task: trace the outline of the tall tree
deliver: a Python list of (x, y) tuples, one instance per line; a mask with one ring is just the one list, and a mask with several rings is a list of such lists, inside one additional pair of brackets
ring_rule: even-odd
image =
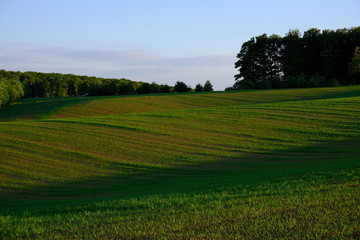
[(321, 68), (321, 61), (320, 52), (322, 52), (323, 48), (321, 44), (321, 35), (320, 37), (321, 31), (316, 28), (312, 28), (307, 31), (304, 32), (303, 39), (303, 56), (304, 64), (302, 68), (302, 72), (306, 75), (309, 76), (317, 74), (318, 72)]
[(302, 64), (303, 66), (302, 51), (303, 51), (302, 44), (301, 34), (299, 30), (290, 30), (283, 39), (284, 47), (283, 51), (282, 52), (282, 58), (283, 70), (284, 78), (288, 77), (289, 76), (297, 76), (301, 74)]
[(253, 82), (255, 82), (256, 74), (256, 70), (253, 61), (255, 53), (255, 49), (256, 45), (255, 38), (251, 38), (250, 40), (242, 44), (240, 52), (237, 55), (238, 61), (235, 62), (235, 68), (239, 68), (239, 72), (236, 76), (235, 74), (235, 79), (236, 81), (240, 81), (244, 79), (248, 79)]
[(207, 80), (204, 85), (203, 90), (206, 91), (213, 91), (213, 86), (210, 81), (211, 80)]

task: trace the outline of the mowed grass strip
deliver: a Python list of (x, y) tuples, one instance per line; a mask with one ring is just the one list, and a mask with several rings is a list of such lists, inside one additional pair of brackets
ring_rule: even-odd
[(152, 112), (168, 110), (203, 108), (225, 106), (232, 106), (259, 103), (288, 101), (293, 100), (301, 100), (353, 96), (359, 96), (360, 86), (348, 86), (348, 87), (305, 89), (260, 90), (254, 91), (219, 92), (205, 93), (160, 94), (144, 95), (116, 96), (94, 97), (45, 98), (35, 98), (22, 100), (16, 103), (4, 110), (0, 111), (0, 121), (18, 120), (25, 119), (70, 118), (123, 114), (143, 112)]
[[(0, 123), (0, 238), (5, 239), (278, 239), (359, 239), (360, 215), (359, 149), (360, 127), (360, 96), (354, 87), (345, 88), (311, 89), (309, 95), (304, 94), (307, 90), (281, 90), (282, 97), (274, 90), (274, 102), (270, 102), (272, 91), (248, 92), (248, 104), (240, 102), (223, 106), (219, 99), (200, 109), (200, 102), (182, 110), (160, 109), (137, 108), (142, 113), (120, 114), (115, 110), (100, 117), (101, 111), (91, 117), (71, 118), (52, 118), (54, 114), (38, 106), (43, 114), (32, 115), (44, 120), (28, 121), (9, 121)], [(73, 99), (71, 104), (58, 105), (57, 110), (82, 106)], [(177, 97), (201, 96), (184, 94)], [(89, 103), (87, 111), (95, 108)], [(28, 112), (24, 111), (22, 116), (28, 116)], [(308, 97), (317, 100), (303, 100)]]
[[(253, 160), (242, 159), (245, 154), (270, 154), (286, 152), (296, 152), (303, 148), (330, 142), (342, 141), (358, 137), (360, 133), (360, 116), (359, 112), (360, 97), (312, 100), (211, 108), (191, 110), (171, 111), (73, 119), (4, 122), (0, 124), (1, 155), (0, 160), (1, 169), (0, 174), (1, 181), (0, 186), (3, 191), (13, 188), (21, 189), (58, 182), (70, 182), (97, 176), (138, 174), (141, 169), (156, 170), (172, 168), (197, 167), (220, 161), (241, 159), (238, 168), (250, 168)], [(258, 163), (253, 168), (258, 168), (262, 165)]]
[(355, 94), (359, 95), (359, 86), (353, 86), (342, 89), (340, 88), (301, 89), (287, 90), (263, 90), (260, 95), (258, 91), (234, 92), (195, 93), (173, 94), (159, 94), (140, 96), (103, 97), (103, 99), (97, 99), (94, 101), (80, 101), (79, 104), (74, 104), (68, 107), (61, 109), (50, 118), (61, 118), (111, 115), (144, 112), (152, 112), (168, 110), (190, 109), (197, 108), (202, 108), (251, 104), (258, 103), (309, 99), (315, 99), (325, 97), (332, 97), (336, 95), (342, 94), (346, 96)]

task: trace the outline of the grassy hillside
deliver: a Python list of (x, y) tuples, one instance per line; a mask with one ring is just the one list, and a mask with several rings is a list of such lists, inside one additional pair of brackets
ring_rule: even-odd
[(0, 113), (0, 186), (0, 238), (50, 239), (178, 239), (321, 238), (359, 238), (360, 204), (359, 176), (360, 172), (360, 86), (352, 87), (238, 92), (118, 97), (35, 99), (23, 100)]
[(133, 113), (144, 112), (151, 112), (167, 110), (173, 110), (229, 106), (243, 105), (247, 104), (288, 101), (293, 100), (318, 99), (357, 95), (359, 91), (359, 86), (351, 86), (353, 87), (333, 88), (320, 88), (284, 90), (272, 90), (236, 92), (191, 93), (142, 95), (91, 97), (44, 98), (30, 98), (16, 103), (4, 111), (0, 111), (0, 121), (19, 120), (23, 119), (27, 120), (34, 119), (65, 118), (87, 117)]

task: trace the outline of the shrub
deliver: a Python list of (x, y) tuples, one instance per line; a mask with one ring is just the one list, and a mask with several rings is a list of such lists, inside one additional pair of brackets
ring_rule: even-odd
[(204, 86), (203, 90), (206, 91), (213, 91), (213, 86), (209, 80), (207, 80), (204, 85)]
[(174, 87), (175, 92), (189, 92), (191, 89), (191, 87), (186, 85), (184, 82), (178, 81), (177, 81)]
[(247, 79), (242, 79), (244, 80), (238, 81), (233, 85), (233, 89), (236, 90), (240, 90), (255, 89), (255, 85), (251, 80)]
[(199, 83), (200, 84), (197, 84), (195, 88), (195, 92), (199, 92), (204, 91), (204, 87)]

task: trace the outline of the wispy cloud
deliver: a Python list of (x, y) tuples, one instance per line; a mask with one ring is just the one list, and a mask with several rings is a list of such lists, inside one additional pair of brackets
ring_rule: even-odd
[(176, 81), (183, 81), (193, 86), (198, 83), (203, 83), (208, 79), (212, 81), (216, 89), (221, 90), (228, 86), (232, 85), (234, 72), (233, 64), (235, 60), (234, 56), (222, 54), (206, 56), (175, 58), (164, 56), (140, 49), (122, 51), (74, 49), (61, 47), (43, 48), (20, 46), (0, 50), (0, 63), (2, 67), (11, 70), (30, 70), (48, 72), (58, 72), (80, 74), (93, 75), (103, 77), (124, 77), (139, 81), (144, 81), (161, 83), (165, 83), (173, 85)]
[(121, 51), (99, 50), (84, 50), (64, 48), (36, 48), (31, 50), (33, 52), (38, 54), (40, 53), (48, 56), (55, 57), (55, 56), (72, 59), (76, 59), (91, 60), (97, 62), (110, 62), (114, 64), (137, 65), (153, 65), (155, 64), (163, 66), (170, 66), (177, 67), (181, 66), (186, 67), (208, 67), (221, 66), (229, 63), (230, 59), (232, 62), (234, 58), (227, 55), (216, 55), (192, 57), (180, 58), (171, 58), (154, 54), (143, 50), (129, 50)]
[(212, 55), (208, 56), (191, 57), (185, 58), (172, 58), (164, 60), (163, 63), (168, 66), (179, 67), (177, 66), (188, 67), (196, 67), (201, 68), (206, 67), (204, 68), (227, 66), (230, 62), (232, 65), (233, 61), (233, 57), (228, 55)]
[(97, 62), (99, 61), (104, 62), (109, 62), (128, 65), (131, 64), (139, 64), (159, 59), (159, 56), (157, 56), (144, 51), (138, 50), (110, 51), (112, 50), (86, 50), (80, 49), (62, 48), (59, 47), (55, 48), (35, 48), (30, 51), (37, 54), (43, 54), (47, 56), (67, 58), (72, 59), (76, 59), (91, 60)]

